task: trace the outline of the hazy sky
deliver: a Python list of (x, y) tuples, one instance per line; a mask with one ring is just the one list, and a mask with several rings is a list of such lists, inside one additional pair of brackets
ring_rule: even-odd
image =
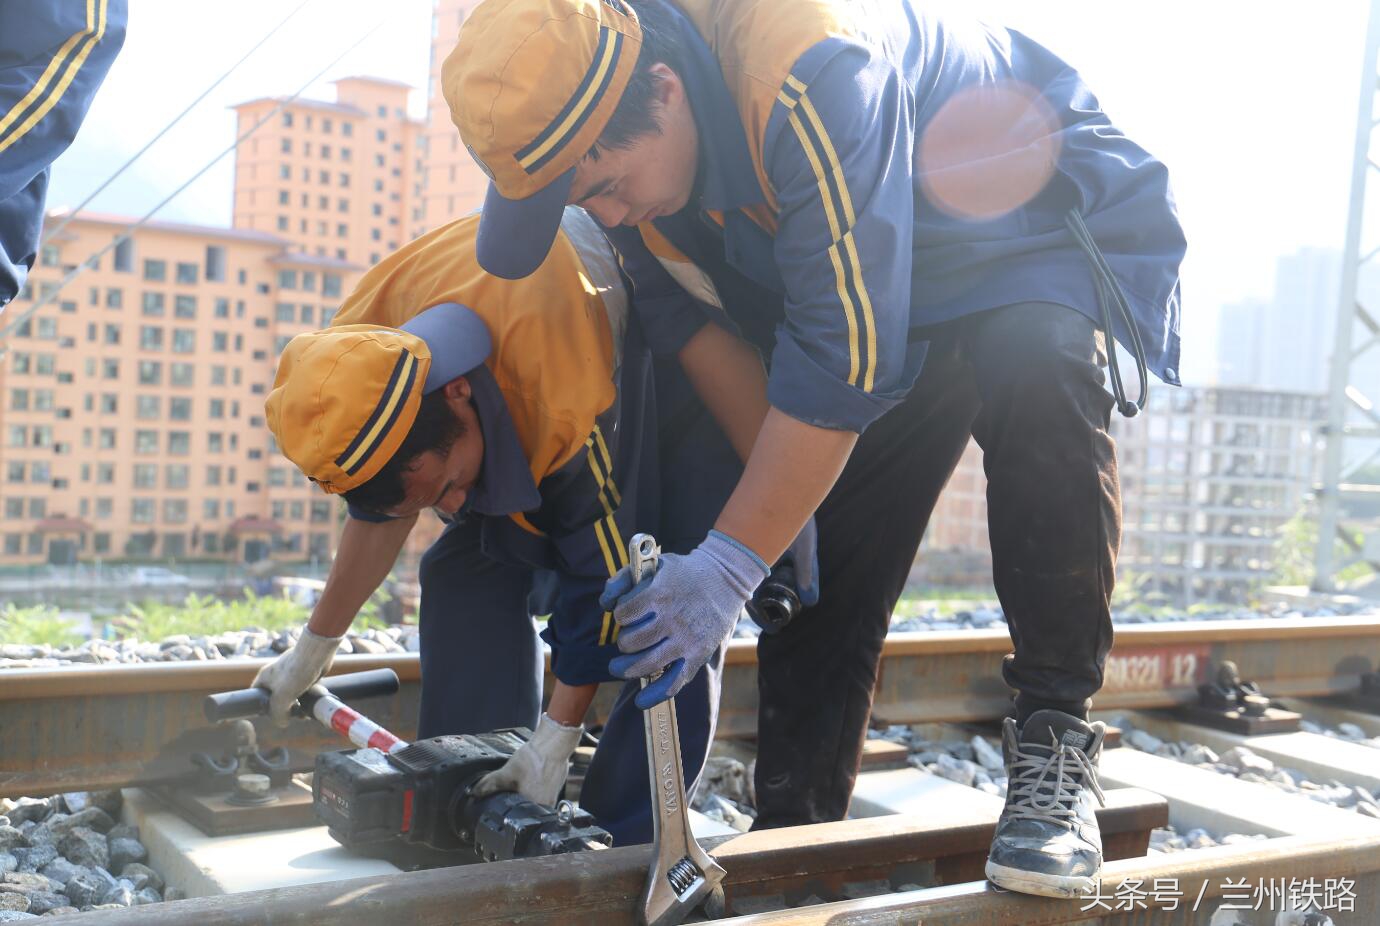
[[(1274, 258), (1306, 246), (1342, 247), (1368, 3), (1363, 0), (1319, 0), (1305, 5), (1238, 0), (1162, 0), (1154, 4), (1104, 0), (970, 0), (961, 5), (1040, 40), (1082, 71), (1115, 122), (1169, 166), (1190, 248), (1184, 268), (1184, 377), (1193, 382), (1210, 359), (1219, 304), (1271, 292)], [(382, 29), (307, 90), (306, 96), (331, 100), (334, 91), (325, 80), (356, 74), (381, 76), (413, 84), (412, 113), (421, 117), (429, 64), (430, 0), (314, 0), (92, 206), (102, 211), (140, 215), (233, 141), (234, 117), (226, 107), (257, 96), (289, 94), (385, 16)], [(199, 0), (134, 0), (127, 41), (75, 145), (56, 165), (49, 205), (75, 205), (296, 6), (279, 0), (240, 0), (233, 9)], [(207, 224), (229, 224), (233, 155), (160, 212), (160, 217)]]

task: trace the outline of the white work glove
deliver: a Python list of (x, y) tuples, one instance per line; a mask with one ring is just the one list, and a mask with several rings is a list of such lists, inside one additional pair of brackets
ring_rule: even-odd
[(319, 635), (305, 627), (296, 644), (260, 670), (252, 685), (270, 691), (270, 715), (275, 724), (281, 727), (288, 725), (290, 710), (300, 696), (329, 670), (342, 637), (330, 637)]
[(486, 775), (475, 784), (472, 793), (481, 797), (504, 791), (515, 791), (528, 800), (550, 807), (554, 805), (567, 777), (569, 760), (579, 741), (584, 730), (583, 726), (564, 726), (543, 713), (530, 740), (518, 749), (502, 767)]

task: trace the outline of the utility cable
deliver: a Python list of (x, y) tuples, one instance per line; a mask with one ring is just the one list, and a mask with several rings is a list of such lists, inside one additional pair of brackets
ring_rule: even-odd
[(226, 71), (210, 85), (180, 113), (91, 193), (77, 206), (68, 213), (57, 226), (43, 235), (40, 244), (46, 244), (57, 236), (75, 217), (128, 168), (189, 113), (217, 87), (312, 0), (304, 0), (283, 19)]
[[(260, 128), (357, 47), (362, 44), (394, 17), (391, 13), (382, 18), (363, 35), (313, 76), (290, 96), (280, 99), (277, 105), (190, 178), (104, 247), (81, 262), (50, 292), (36, 302), (0, 331), (0, 342), (6, 341), (12, 331), (27, 321), (40, 309), (54, 302), (61, 291), (87, 268), (95, 265), (100, 258), (126, 241), (168, 203), (208, 171), (226, 155), (233, 151)], [(7, 346), (0, 346), (0, 360), (8, 352)]]

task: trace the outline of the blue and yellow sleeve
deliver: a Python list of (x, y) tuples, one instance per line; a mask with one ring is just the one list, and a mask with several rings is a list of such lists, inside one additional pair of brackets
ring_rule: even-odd
[(124, 39), (128, 0), (55, 0), (45, 3), (0, 3), (0, 308), (20, 292), (37, 253), (51, 163), (70, 145)]
[(912, 152), (914, 135), (910, 90), (892, 64), (859, 45), (833, 38), (815, 46), (799, 59), (779, 94), (767, 127), (764, 161), (778, 201), (780, 220), (773, 250), (786, 291), (786, 323), (778, 329), (768, 384), (771, 405), (812, 425), (858, 432), (903, 398), (918, 373), (925, 346), (908, 344), (913, 230)]

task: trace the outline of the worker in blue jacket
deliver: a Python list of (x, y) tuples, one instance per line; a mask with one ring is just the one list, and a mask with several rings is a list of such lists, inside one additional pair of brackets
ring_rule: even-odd
[[(742, 415), (761, 422), (744, 475), (707, 538), (688, 556), (667, 557), (655, 578), (636, 587), (621, 573), (605, 592), (622, 630), (614, 670), (631, 678), (670, 665), (658, 695), (672, 694), (729, 633), (744, 602), (811, 513), (818, 511), (821, 601), (778, 634), (760, 640), (759, 827), (842, 817), (856, 776), (884, 634), (936, 499), (971, 435), (985, 452), (994, 576), (1015, 645), (1002, 674), (1017, 696), (1003, 733), (1010, 790), (986, 866), (989, 879), (1011, 889), (1065, 897), (1090, 885), (1102, 862), (1094, 805), (1103, 727), (1087, 718), (1113, 638), (1109, 610), (1122, 519), (1110, 413), (1138, 411), (1150, 371), (1169, 384), (1179, 383), (1179, 264), (1186, 248), (1164, 166), (1117, 129), (1076, 71), (1028, 37), (957, 15), (935, 15), (913, 0), (484, 0), (467, 19), (443, 71), (443, 88), (464, 143), (492, 179), (479, 231), (478, 258), (488, 271), (516, 278), (538, 266), (565, 204), (580, 204), (608, 227), (632, 284), (657, 267), (681, 283), (681, 304), (719, 307), (770, 362), (764, 404), (744, 398)], [(1126, 396), (1111, 340), (1134, 353), (1140, 392)]]
[(70, 145), (94, 97), (124, 40), (128, 0), (54, 0), (43, 3), (0, 3), (0, 310), (22, 291), (37, 254), (51, 163)]

